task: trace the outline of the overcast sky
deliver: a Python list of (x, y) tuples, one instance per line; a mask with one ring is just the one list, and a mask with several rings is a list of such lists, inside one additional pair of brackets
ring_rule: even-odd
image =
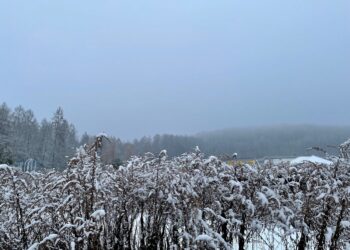
[(2, 1), (0, 12), (0, 102), (5, 102), (12, 108), (19, 105), (32, 109), (40, 120), (45, 117), (50, 118), (57, 107), (62, 105), (67, 119), (76, 125), (79, 132), (96, 133), (102, 131), (126, 139), (159, 133), (189, 134), (201, 131), (232, 127), (288, 123), (350, 124), (350, 0), (295, 0), (287, 1), (253, 0), (249, 1), (235, 0), (146, 0), (100, 1), (78, 0), (24, 1)]

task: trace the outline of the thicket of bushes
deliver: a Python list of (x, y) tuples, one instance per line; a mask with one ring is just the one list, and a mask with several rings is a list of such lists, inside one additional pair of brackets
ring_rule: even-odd
[(102, 139), (100, 135), (93, 145), (78, 148), (76, 155), (70, 162), (66, 170), (37, 173), (22, 172), (6, 165), (0, 165), (0, 249), (218, 249), (246, 249), (249, 244), (262, 244), (272, 249), (278, 245), (286, 249), (345, 249), (350, 241), (350, 167), (346, 143), (342, 145), (340, 157), (328, 157), (335, 163), (331, 165), (319, 165), (309, 162), (297, 165), (263, 165), (232, 167), (212, 156), (207, 158), (197, 149), (193, 152), (169, 160), (163, 150), (157, 157), (149, 153), (142, 157), (133, 157), (127, 164), (116, 169), (111, 166), (102, 166), (98, 154)]

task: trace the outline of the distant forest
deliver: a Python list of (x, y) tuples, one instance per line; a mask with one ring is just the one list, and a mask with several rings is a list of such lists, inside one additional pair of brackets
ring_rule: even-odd
[(310, 150), (311, 147), (320, 147), (331, 153), (339, 152), (333, 145), (338, 145), (350, 137), (350, 126), (331, 126), (298, 125), (282, 125), (278, 126), (272, 126), (252, 128), (236, 128), (196, 134), (192, 136), (168, 135), (156, 135), (153, 137), (144, 137), (138, 140), (131, 142), (123, 142), (120, 140), (112, 137), (109, 142), (105, 143), (105, 147), (102, 154), (103, 158), (108, 161), (116, 157), (126, 161), (131, 155), (141, 155), (147, 152), (156, 153), (165, 148), (169, 156), (177, 156), (192, 150), (197, 146), (207, 155), (214, 155), (225, 158), (232, 156), (233, 153), (237, 153), (239, 159), (254, 159), (280, 157), (290, 157), (304, 155), (314, 154), (318, 155), (320, 152)]
[[(328, 146), (338, 145), (350, 137), (350, 126), (325, 126), (303, 125), (282, 125), (252, 128), (235, 128), (197, 134), (192, 136), (172, 135), (167, 134), (141, 138), (130, 142), (123, 141), (116, 137), (110, 136), (109, 140), (105, 142), (101, 152), (101, 158), (104, 163), (117, 165), (128, 159), (133, 155), (141, 155), (147, 152), (158, 153), (165, 148), (169, 156), (177, 156), (192, 150), (198, 145), (204, 154), (226, 157), (236, 152), (241, 159), (256, 159), (266, 157), (285, 157), (312, 154), (317, 153), (306, 150), (314, 146), (321, 147), (331, 152), (335, 152), (335, 149)], [(62, 108), (57, 109), (50, 120), (37, 121), (33, 112), (20, 106), (12, 110), (4, 103), (0, 107), (0, 163), (8, 163), (17, 165), (31, 158), (36, 160), (40, 167), (61, 169), (65, 167), (67, 160), (75, 153), (75, 149), (80, 145), (88, 144), (94, 141), (95, 136), (84, 133), (79, 139), (75, 127), (65, 119)]]
[(75, 154), (75, 149), (79, 144), (76, 134), (76, 130), (74, 126), (67, 121), (64, 117), (63, 110), (59, 107), (50, 120), (43, 119), (40, 124), (35, 117), (33, 111), (24, 109), (21, 105), (17, 107), (12, 111), (4, 102), (0, 107), (0, 163), (6, 163), (18, 166), (29, 159), (35, 159), (38, 163), (38, 167), (45, 168), (56, 168), (61, 169), (65, 166), (69, 156)]

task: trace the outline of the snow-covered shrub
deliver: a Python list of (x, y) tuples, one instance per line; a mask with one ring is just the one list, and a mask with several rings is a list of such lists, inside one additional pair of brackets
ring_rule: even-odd
[(245, 249), (258, 243), (271, 248), (278, 246), (288, 249), (305, 249), (309, 248), (328, 249), (344, 249), (350, 238), (350, 213), (349, 208), (350, 188), (350, 168), (347, 158), (331, 157), (333, 164), (320, 164), (306, 161), (295, 165), (285, 163), (277, 165), (266, 164), (230, 166), (213, 156), (206, 158), (199, 149), (172, 159), (167, 158), (166, 151), (161, 151), (159, 155), (147, 154), (143, 156), (134, 156), (124, 165), (116, 169), (112, 166), (101, 166), (99, 154), (103, 135), (99, 135), (93, 145), (79, 148), (63, 172), (56, 171), (37, 173), (25, 173), (5, 165), (0, 165), (0, 249), (186, 249)]

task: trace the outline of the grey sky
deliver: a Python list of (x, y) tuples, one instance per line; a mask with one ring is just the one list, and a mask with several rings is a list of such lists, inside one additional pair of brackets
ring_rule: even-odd
[(127, 139), (164, 132), (181, 134), (237, 126), (293, 123), (350, 124), (349, 108), (350, 80), (350, 0), (298, 0), (288, 1), (182, 0), (92, 1), (86, 0), (24, 1), (2, 1), (0, 12), (0, 102), (4, 101), (12, 108), (20, 104), (33, 110), (38, 118), (51, 117), (57, 106), (62, 106), (68, 119), (75, 124), (79, 131), (93, 133), (102, 131)]

